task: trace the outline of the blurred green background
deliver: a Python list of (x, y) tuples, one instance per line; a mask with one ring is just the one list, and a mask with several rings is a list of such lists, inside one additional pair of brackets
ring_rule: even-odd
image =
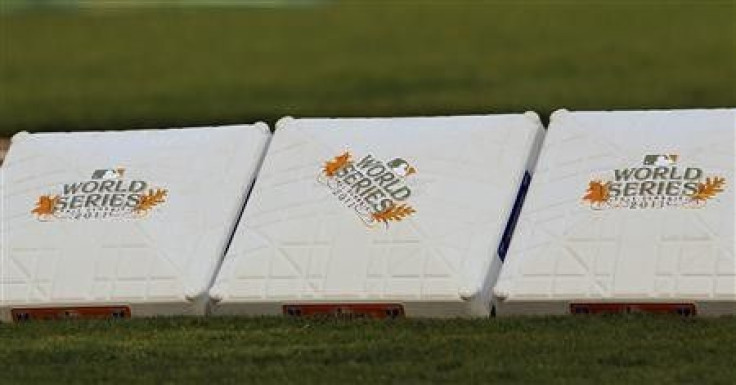
[(272, 122), (283, 116), (388, 116), (511, 112), (533, 110), (545, 115), (558, 108), (581, 109), (681, 108), (736, 106), (736, 2), (633, 1), (612, 2), (534, 1), (335, 2), (317, 1), (196, 2), (187, 0), (156, 2), (124, 0), (114, 2), (0, 0), (0, 134), (9, 135), (17, 131), (115, 129), (222, 124), (263, 120)]

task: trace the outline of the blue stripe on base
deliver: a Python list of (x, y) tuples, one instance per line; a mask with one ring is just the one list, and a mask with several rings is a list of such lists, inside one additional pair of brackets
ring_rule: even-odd
[(512, 236), (520, 215), (523, 204), (530, 184), (531, 178), (530, 172), (526, 171), (523, 178), (517, 194), (515, 202), (498, 248), (497, 253), (502, 262), (504, 261), (511, 241)]

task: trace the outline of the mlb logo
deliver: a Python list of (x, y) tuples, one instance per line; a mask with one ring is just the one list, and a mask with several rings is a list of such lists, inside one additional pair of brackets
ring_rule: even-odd
[(644, 166), (671, 166), (675, 164), (679, 155), (673, 154), (657, 154), (655, 155), (646, 155), (643, 162)]
[(405, 160), (400, 158), (395, 158), (387, 163), (387, 166), (391, 168), (393, 172), (402, 177), (407, 177), (412, 174), (416, 173), (416, 169), (412, 166)]
[(92, 175), (92, 179), (99, 179), (106, 180), (115, 179), (119, 179), (123, 177), (125, 170), (124, 168), (120, 168), (116, 169), (99, 169), (94, 171)]

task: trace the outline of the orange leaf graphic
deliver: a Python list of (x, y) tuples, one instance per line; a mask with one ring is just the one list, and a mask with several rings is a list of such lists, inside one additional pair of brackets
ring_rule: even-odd
[(167, 195), (167, 190), (163, 189), (158, 189), (155, 191), (150, 189), (147, 194), (142, 195), (140, 200), (134, 209), (135, 212), (139, 214), (145, 214), (155, 206), (159, 204), (164, 202)]
[(36, 207), (30, 212), (35, 214), (39, 217), (50, 216), (54, 214), (56, 205), (60, 197), (47, 195), (41, 195), (36, 203)]
[(410, 215), (416, 212), (411, 206), (405, 204), (397, 205), (394, 204), (382, 211), (372, 214), (372, 218), (377, 221), (382, 222), (387, 225), (389, 221), (400, 221)]
[(609, 191), (607, 183), (598, 180), (590, 181), (586, 195), (582, 199), (590, 202), (590, 204), (599, 204), (607, 202), (609, 198)]
[(336, 172), (349, 164), (351, 160), (351, 154), (347, 151), (342, 154), (336, 157), (332, 160), (325, 163), (323, 170), (326, 176), (330, 177), (334, 176)]
[(722, 192), (725, 185), (725, 178), (713, 177), (715, 178), (706, 178), (706, 181), (703, 183), (699, 183), (696, 192), (692, 195), (692, 199), (697, 202), (698, 201), (704, 201), (708, 199), (712, 198), (718, 193)]

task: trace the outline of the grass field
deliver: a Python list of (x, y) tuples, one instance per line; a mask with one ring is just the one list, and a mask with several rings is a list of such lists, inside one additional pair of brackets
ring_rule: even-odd
[[(367, 2), (315, 2), (316, 6), (261, 8), (135, 8), (39, 11), (19, 9), (0, 13), (0, 136), (20, 131), (114, 129), (221, 124), (264, 120), (272, 122), (282, 116), (373, 116), (426, 114), (489, 113), (534, 110), (546, 115), (557, 108), (584, 109), (665, 108), (736, 106), (736, 1), (711, 2), (597, 2), (586, 6), (579, 2), (402, 2), (376, 4)], [(0, 325), (0, 383), (55, 382), (188, 383), (359, 383), (490, 382), (495, 378), (510, 383), (736, 383), (736, 318), (692, 319), (624, 316), (610, 317), (377, 322), (301, 321), (282, 319), (166, 319), (123, 322), (62, 322)]]
[(688, 383), (733, 384), (736, 377), (736, 319), (685, 319), (665, 317), (622, 316), (609, 317), (427, 321), (372, 322), (312, 321), (270, 318), (262, 319), (165, 319), (122, 322), (59, 322), (0, 326), (0, 360), (2, 367), (0, 382), (159, 383), (424, 383), (428, 382), (483, 383), (491, 382), (553, 384), (656, 384)]
[(195, 9), (140, 9), (130, 8), (45, 12), (7, 12), (0, 15), (0, 132), (8, 134), (18, 131), (101, 129), (217, 124), (265, 120), (272, 122), (282, 116), (333, 116), (483, 113), (534, 110), (546, 114), (558, 108), (586, 109), (736, 106), (736, 1), (707, 2), (620, 2), (596, 1), (593, 5), (573, 1), (495, 2), (457, 1), (371, 3), (361, 2), (320, 2), (310, 7)]

